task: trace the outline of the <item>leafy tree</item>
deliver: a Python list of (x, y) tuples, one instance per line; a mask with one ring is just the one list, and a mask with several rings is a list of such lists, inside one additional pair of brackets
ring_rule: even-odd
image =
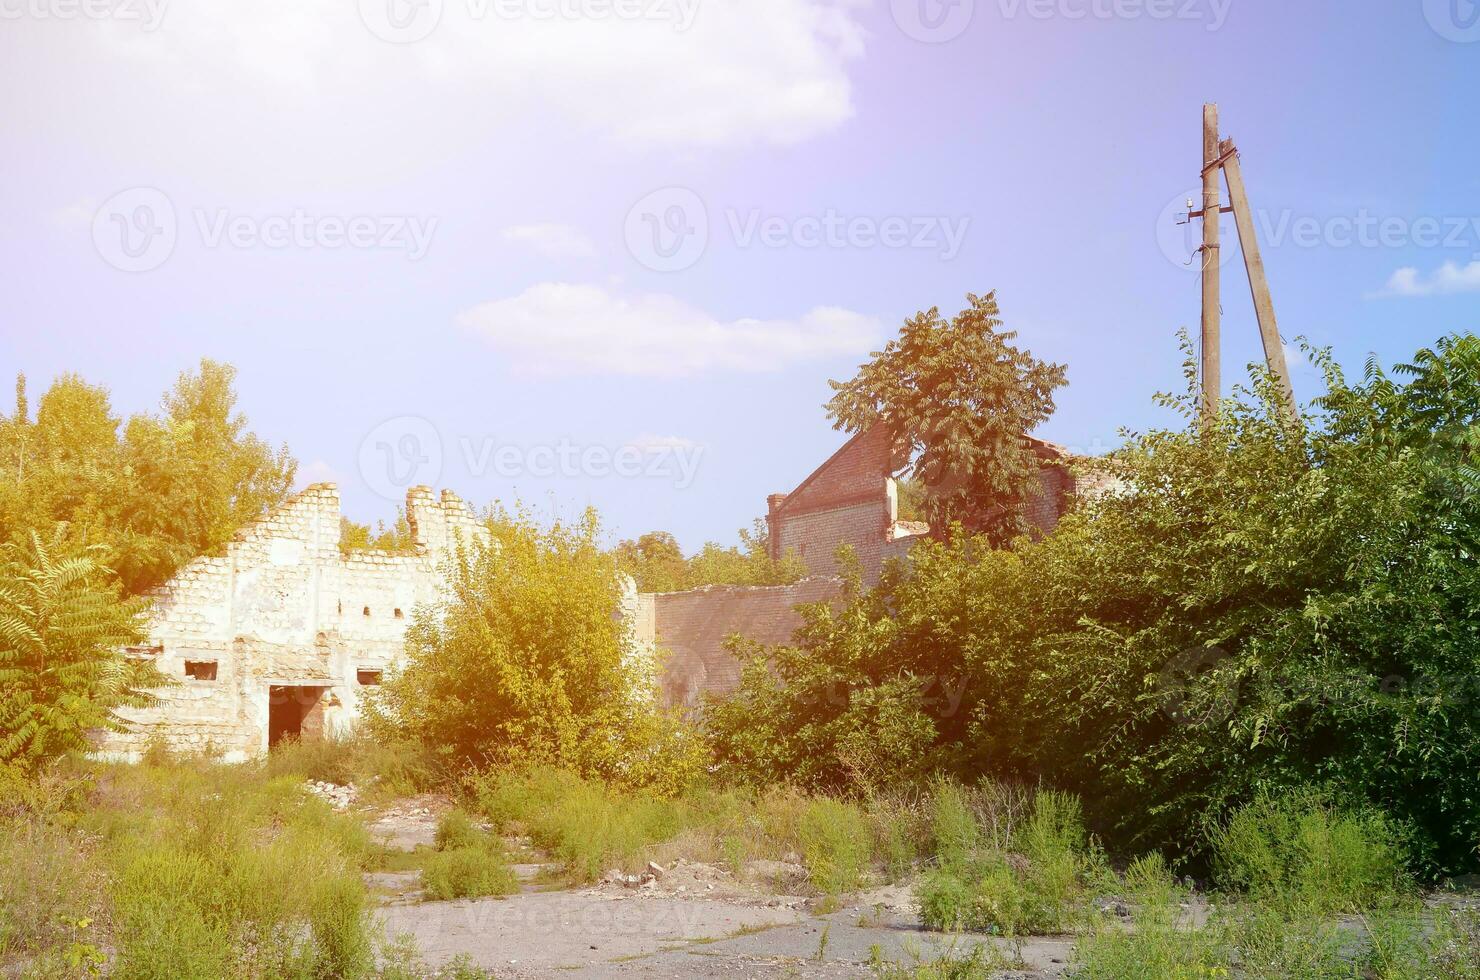
[(120, 730), (122, 725), (115, 712), (120, 707), (144, 707), (153, 701), (145, 691), (167, 683), (151, 662), (127, 658), (121, 648), (142, 639), (143, 600), (121, 598), (116, 578), (102, 563), (104, 552), (98, 546), (81, 547), (59, 530), (49, 542), (33, 533), (25, 546), (10, 543), (0, 546), (0, 765), (28, 768), (45, 759), (89, 749), (91, 732), (101, 729)]
[[(792, 648), (766, 651), (747, 670), (734, 704), (711, 712), (719, 746), (745, 771), (839, 786), (852, 778), (840, 745), (868, 738), (878, 716), (866, 700), (883, 688), (894, 691), (890, 714), (932, 763), (967, 777), (1046, 779), (1083, 795), (1100, 830), (1124, 847), (1185, 846), (1208, 813), (1305, 785), (1388, 811), (1407, 826), (1428, 869), (1468, 870), (1480, 835), (1480, 634), (1480, 503), (1452, 479), (1472, 458), (1474, 372), (1465, 367), (1469, 344), (1454, 342), (1416, 359), (1409, 384), (1347, 383), (1325, 353), (1311, 352), (1329, 387), (1319, 410), (1294, 423), (1283, 417), (1278, 389), (1263, 372), (1226, 402), (1211, 430), (1197, 425), (1198, 398), (1190, 349), (1187, 394), (1162, 400), (1185, 415), (1184, 428), (1135, 434), (1106, 463), (1119, 488), (1084, 502), (1047, 538), (1013, 551), (993, 551), (989, 539), (924, 543), (870, 595), (858, 595), (835, 610), (814, 609)], [(928, 700), (952, 677), (965, 681), (956, 709)], [(738, 735), (742, 716), (756, 718), (761, 735)], [(778, 689), (776, 678), (801, 681), (796, 693)], [(843, 696), (817, 697), (836, 682)]]
[(726, 547), (710, 541), (695, 555), (685, 558), (677, 541), (670, 533), (657, 531), (642, 535), (635, 541), (623, 541), (616, 548), (615, 554), (621, 571), (632, 576), (640, 592), (664, 592), (681, 591), (708, 585), (733, 585), (758, 586), (791, 584), (806, 575), (806, 568), (799, 556), (790, 551), (777, 560), (769, 555), (765, 522), (758, 519), (750, 530), (740, 529), (741, 547)]
[(995, 292), (983, 296), (968, 294), (968, 307), (947, 322), (934, 307), (907, 320), (899, 334), (846, 382), (830, 382), (835, 394), (826, 408), (836, 427), (853, 433), (877, 424), (887, 425), (910, 456), (909, 472), (923, 485), (922, 517), (941, 533), (956, 522), (1001, 544), (1028, 530), (1022, 508), (1034, 490), (1039, 461), (1024, 437), (1053, 414), (1053, 393), (1065, 384), (1065, 366), (1037, 360), (1028, 350), (1012, 345), (1017, 333), (1003, 330)]
[(625, 621), (618, 615), (624, 587), (613, 556), (599, 547), (596, 514), (588, 511), (578, 522), (541, 528), (523, 513), (499, 513), (489, 522), (490, 541), (468, 543), (449, 565), (450, 599), (436, 606), (419, 608), (407, 632), (405, 663), (375, 692), (369, 712), (371, 727), (416, 739), (459, 765), (513, 767), (550, 763), (583, 774), (668, 786), (692, 776), (696, 746), (673, 717), (659, 711), (650, 661), (632, 644)]
[(340, 551), (345, 554), (355, 551), (372, 550), (393, 551), (406, 550), (414, 547), (415, 541), (403, 507), (398, 507), (396, 520), (389, 527), (381, 520), (373, 530), (369, 525), (355, 522), (346, 517), (341, 517)]
[(124, 423), (113, 413), (107, 391), (70, 374), (59, 377), (39, 401), (35, 420), (30, 419), (24, 379), (18, 379), (16, 413), (0, 420), (0, 540), (25, 545), (34, 532), (49, 539), (60, 522), (76, 542), (106, 543), (127, 592), (135, 595), (164, 582), (180, 565), (197, 555), (220, 550), (239, 527), (259, 517), (286, 498), (294, 480), (295, 464), (284, 448), (275, 451), (246, 430), (246, 421), (235, 411), (234, 368), (206, 360), (196, 373), (183, 373), (164, 401), (162, 415), (138, 415)]

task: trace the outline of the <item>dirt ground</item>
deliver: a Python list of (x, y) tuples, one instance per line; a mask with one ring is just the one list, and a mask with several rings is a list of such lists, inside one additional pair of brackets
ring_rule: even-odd
[[(1001, 977), (1050, 978), (1063, 974), (1073, 939), (1049, 937), (1011, 944), (981, 936), (952, 936), (922, 931), (913, 892), (902, 886), (885, 886), (856, 895), (840, 908), (819, 911), (808, 897), (784, 893), (804, 877), (803, 868), (781, 862), (751, 862), (738, 879), (726, 869), (681, 860), (651, 876), (610, 875), (597, 885), (556, 891), (535, 882), (547, 868), (535, 853), (515, 869), (526, 883), (523, 893), (505, 898), (452, 901), (422, 901), (418, 871), (368, 874), (367, 882), (380, 899), (379, 918), (389, 936), (411, 933), (428, 964), (441, 965), (462, 954), (499, 976), (524, 980), (559, 977), (746, 978), (823, 978), (872, 976), (869, 962), (875, 954), (903, 964), (953, 951), (965, 956), (978, 944), (994, 944), (1024, 968), (1002, 972)], [(390, 847), (407, 851), (432, 844), (438, 817), (450, 804), (443, 798), (423, 797), (403, 801), (370, 815), (371, 834)], [(528, 853), (527, 842), (514, 842)]]

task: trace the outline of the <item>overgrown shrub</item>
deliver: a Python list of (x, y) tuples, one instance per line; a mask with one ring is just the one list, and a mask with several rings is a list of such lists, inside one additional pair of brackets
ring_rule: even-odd
[(81, 824), (101, 836), (100, 849), (109, 873), (112, 937), (117, 953), (113, 974), (122, 977), (258, 977), (363, 976), (372, 968), (370, 921), (360, 872), (371, 850), (364, 827), (307, 794), (294, 776), (264, 781), (253, 769), (179, 763), (166, 767), (119, 767), (109, 773), (106, 790)]
[(451, 776), (428, 748), (410, 740), (375, 738), (363, 730), (350, 735), (313, 740), (289, 739), (274, 747), (261, 765), (268, 777), (291, 775), (304, 779), (321, 780), (341, 785), (355, 784), (362, 797), (385, 799), (399, 798), (435, 790), (448, 784)]
[(1011, 936), (1069, 931), (1085, 915), (1089, 882), (1103, 868), (1100, 858), (1089, 844), (1076, 798), (1046, 790), (1036, 793), (1026, 819), (1005, 833), (983, 830), (962, 789), (946, 784), (936, 791), (935, 830), (938, 867), (928, 874), (921, 885), (922, 917), (928, 927), (947, 930), (964, 929)]
[(470, 816), (463, 809), (455, 808), (446, 813), (439, 819), (434, 838), (435, 850), (443, 851), (476, 846), (482, 842), (487, 835), (474, 824)]
[(695, 778), (702, 769), (702, 746), (679, 717), (658, 707), (653, 670), (631, 647), (627, 627), (619, 617), (622, 583), (614, 558), (601, 548), (596, 514), (588, 510), (578, 521), (541, 528), (525, 513), (499, 513), (488, 520), (489, 541), (471, 540), (460, 544), (448, 568), (451, 598), (438, 604), (418, 607), (406, 634), (406, 662), (367, 697), (366, 718), (374, 734), (433, 747), (455, 770), (546, 764), (633, 785), (654, 785), (669, 791)]
[(1404, 868), (1407, 857), (1398, 832), (1390, 820), (1377, 811), (1342, 811), (1308, 792), (1275, 797), (1263, 794), (1211, 830), (1209, 836), (1214, 867), (1220, 884), (1255, 901), (1297, 906), (1317, 915), (1341, 912), (1357, 912), (1393, 902), (1408, 888)]
[(1480, 340), (1465, 335), (1419, 353), (1396, 381), (1372, 367), (1360, 383), (1349, 383), (1324, 352), (1310, 351), (1328, 392), (1297, 421), (1287, 418), (1273, 380), (1259, 371), (1203, 426), (1192, 357), (1187, 394), (1160, 400), (1187, 418), (1184, 428), (1130, 434), (1123, 449), (1092, 464), (1097, 493), (1083, 497), (1051, 535), (998, 551), (968, 537), (916, 544), (905, 567), (886, 571), (875, 589), (809, 608), (792, 645), (750, 649), (739, 690), (706, 713), (724, 771), (758, 782), (792, 780), (812, 789), (854, 788), (875, 769), (855, 762), (846, 747), (862, 743), (903, 760), (895, 778), (916, 784), (934, 770), (1011, 782), (1044, 773), (1085, 800), (1092, 827), (1122, 851), (1196, 848), (1203, 815), (1248, 802), (1262, 786), (1276, 793), (1316, 784), (1385, 811), (1414, 831), (1415, 865), (1424, 872), (1472, 870), (1480, 825), (1480, 701), (1472, 681), (1480, 670)]
[(812, 886), (824, 895), (836, 895), (854, 890), (860, 885), (871, 856), (871, 839), (870, 828), (862, 809), (848, 802), (823, 797), (813, 800), (803, 811), (798, 829), (801, 852)]
[(476, 843), (439, 850), (428, 856), (421, 872), (422, 885), (429, 897), (441, 900), (506, 895), (518, 892), (519, 882), (497, 842), (483, 840)]

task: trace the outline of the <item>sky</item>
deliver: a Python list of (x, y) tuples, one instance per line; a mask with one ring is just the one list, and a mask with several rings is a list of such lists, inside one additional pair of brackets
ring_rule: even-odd
[[(34, 396), (66, 370), (108, 387), (119, 414), (153, 410), (175, 377), (207, 357), (232, 363), (251, 429), (299, 458), (301, 482), (336, 481), (351, 518), (390, 519), (410, 483), (449, 487), (476, 504), (519, 500), (555, 519), (595, 505), (612, 539), (664, 528), (692, 552), (708, 539), (726, 543), (845, 441), (827, 420), (828, 379), (844, 379), (918, 310), (959, 311), (967, 294), (997, 290), (1006, 324), (1034, 354), (1069, 366), (1055, 416), (1035, 434), (1089, 454), (1110, 450), (1130, 430), (1177, 423), (1151, 396), (1183, 387), (1176, 330), (1198, 325), (1197, 227), (1176, 223), (1200, 180), (1202, 103), (1219, 103), (1223, 134), (1237, 141), (1283, 337), (1306, 337), (1356, 373), (1371, 353), (1391, 365), (1448, 332), (1473, 330), (1480, 301), (1480, 4), (1470, 0), (172, 0), (0, 0), (0, 371), (27, 373)], [(1224, 385), (1263, 355), (1238, 250), (1224, 247)], [(1319, 376), (1297, 355), (1293, 383), (1302, 402), (1320, 394)]]

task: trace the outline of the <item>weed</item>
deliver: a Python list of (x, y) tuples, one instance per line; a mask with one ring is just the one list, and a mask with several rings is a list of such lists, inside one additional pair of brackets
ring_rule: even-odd
[(465, 846), (447, 850), (440, 850), (429, 855), (421, 872), (421, 880), (428, 896), (434, 899), (445, 900), (508, 895), (518, 891), (518, 881), (499, 848), (488, 844), (478, 846)]
[(812, 886), (823, 895), (835, 895), (854, 890), (861, 884), (863, 872), (869, 862), (871, 850), (871, 833), (863, 811), (853, 804), (820, 796), (810, 802), (803, 812), (798, 831), (802, 854)]
[(1403, 870), (1406, 857), (1396, 827), (1382, 814), (1375, 811), (1340, 811), (1311, 793), (1299, 793), (1279, 798), (1261, 796), (1208, 833), (1219, 884), (1257, 901), (1294, 905), (1318, 915), (1362, 910), (1394, 902), (1410, 889)]

